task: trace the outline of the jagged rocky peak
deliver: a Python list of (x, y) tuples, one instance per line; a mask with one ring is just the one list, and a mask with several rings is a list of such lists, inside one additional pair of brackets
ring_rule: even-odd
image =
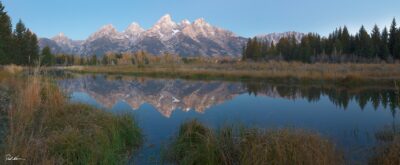
[(180, 24), (182, 26), (186, 26), (191, 25), (191, 22), (187, 19), (185, 19), (181, 21)]
[(118, 32), (115, 27), (111, 24), (107, 24), (107, 25), (102, 26), (98, 31), (93, 34), (96, 35), (101, 35), (105, 36), (112, 35), (118, 33)]
[(200, 19), (196, 19), (193, 24), (197, 26), (205, 26), (210, 27), (211, 25), (210, 24), (206, 22), (204, 18), (198, 18)]
[(292, 31), (287, 31), (289, 32), (276, 33), (272, 33), (255, 36), (258, 38), (265, 41), (270, 42), (278, 43), (281, 38), (287, 37), (294, 36), (296, 40), (298, 43), (302, 41), (301, 40), (306, 34), (304, 33)]
[(176, 33), (180, 32), (178, 25), (174, 22), (169, 14), (167, 14), (165, 15), (159, 19), (155, 25), (147, 31), (146, 32), (148, 36), (151, 36), (156, 37), (164, 41), (168, 40), (173, 37)]
[(107, 25), (102, 26), (98, 32), (117, 32), (116, 28), (111, 24), (107, 24)]
[(62, 39), (65, 38), (69, 38), (62, 32), (61, 32), (52, 38), (53, 40), (57, 39), (61, 39), (60, 38)]
[(69, 42), (72, 40), (68, 38), (64, 33), (61, 32), (52, 38), (51, 39), (56, 42), (59, 43), (64, 43)]
[(163, 16), (158, 20), (159, 21), (155, 24), (158, 25), (173, 26), (177, 24), (172, 20), (172, 18), (170, 14), (167, 14)]
[(111, 39), (112, 38), (116, 38), (120, 37), (120, 34), (115, 27), (111, 24), (109, 24), (102, 26), (100, 29), (91, 35), (89, 37), (85, 42), (87, 42), (95, 40), (101, 38), (107, 38)]
[(132, 22), (134, 23), (131, 23), (125, 31), (127, 33), (140, 33), (144, 31), (144, 29), (136, 22)]
[(191, 25), (192, 26), (187, 26), (182, 30), (184, 34), (185, 34), (193, 38), (196, 38), (197, 36), (210, 37), (215, 37), (215, 35), (221, 30), (215, 27), (214, 27), (207, 22), (206, 22), (204, 18), (198, 18), (200, 19), (196, 19)]

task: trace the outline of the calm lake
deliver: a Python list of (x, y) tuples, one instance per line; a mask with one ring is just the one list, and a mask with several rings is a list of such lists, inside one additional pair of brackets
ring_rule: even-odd
[(73, 102), (81, 102), (93, 105), (116, 114), (132, 114), (138, 122), (144, 133), (146, 142), (140, 153), (136, 156), (135, 161), (141, 163), (156, 163), (159, 159), (160, 149), (177, 133), (180, 124), (191, 119), (197, 119), (210, 127), (217, 128), (232, 124), (263, 128), (281, 128), (285, 127), (300, 128), (317, 132), (333, 141), (345, 154), (347, 160), (352, 163), (364, 163), (377, 143), (376, 135), (379, 131), (400, 129), (400, 124), (398, 111), (399, 101), (398, 91), (394, 87), (366, 86), (347, 87), (295, 84), (272, 84), (264, 82), (236, 82), (214, 81), (196, 81), (176, 79), (159, 79), (123, 76), (87, 75), (80, 75), (67, 79), (58, 80), (59, 86), (70, 95)]

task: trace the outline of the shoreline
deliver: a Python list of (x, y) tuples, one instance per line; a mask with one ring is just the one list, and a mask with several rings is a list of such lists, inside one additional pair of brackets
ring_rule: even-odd
[(151, 65), (140, 67), (133, 65), (107, 66), (109, 65), (99, 66), (76, 66), (54, 67), (48, 69), (52, 69), (70, 71), (80, 73), (119, 75), (144, 76), (160, 78), (177, 78), (193, 80), (215, 80), (238, 81), (263, 81), (279, 83), (295, 83), (318, 84), (350, 85), (367, 84), (394, 85), (394, 82), (400, 81), (400, 65), (396, 64), (324, 64), (320, 63), (316, 64), (293, 63), (281, 62), (274, 62), (270, 63), (255, 63), (233, 64), (211, 64), (191, 65), (187, 64), (171, 65)]

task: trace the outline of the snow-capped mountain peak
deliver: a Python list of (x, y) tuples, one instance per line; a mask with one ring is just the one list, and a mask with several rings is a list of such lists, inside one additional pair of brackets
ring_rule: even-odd
[(187, 19), (185, 19), (181, 21), (180, 24), (183, 28), (184, 27), (192, 24), (191, 23), (188, 19)]
[(206, 22), (204, 18), (198, 18), (200, 19), (196, 19), (193, 24), (196, 26), (208, 26), (206, 27), (212, 26), (210, 24)]
[(162, 23), (170, 24), (174, 24), (174, 21), (173, 23), (172, 18), (170, 14), (167, 14), (163, 16), (158, 20), (157, 24), (164, 24)]
[(54, 38), (67, 38), (65, 34), (62, 32), (60, 32), (60, 33), (53, 37)]
[(180, 32), (180, 29), (179, 29), (177, 24), (174, 22), (169, 14), (167, 14), (162, 17), (159, 20), (154, 26), (147, 31), (146, 32), (147, 35), (159, 38), (163, 41), (169, 40), (172, 37), (177, 33)]
[(274, 44), (278, 43), (281, 38), (285, 38), (293, 36), (296, 40), (299, 44), (300, 43), (302, 38), (307, 34), (293, 31), (287, 31), (289, 32), (276, 33), (272, 33), (260, 35), (256, 36), (257, 38), (267, 42), (271, 43), (273, 42)]
[(111, 24), (107, 24), (107, 25), (102, 26), (98, 31), (94, 33), (88, 38), (86, 42), (95, 40), (99, 38), (119, 38), (120, 36), (120, 34), (115, 27)]
[(127, 33), (133, 34), (131, 33), (137, 34), (143, 32), (144, 30), (138, 23), (134, 22), (132, 23), (131, 23), (125, 31)]
[(101, 33), (114, 33), (118, 31), (116, 29), (112, 24), (108, 24), (103, 26), (96, 32)]
[(158, 20), (156, 24), (151, 28), (153, 29), (168, 29), (175, 28), (177, 25), (172, 19), (170, 15), (168, 14), (165, 15)]
[(65, 34), (61, 32), (61, 33), (58, 34), (51, 39), (53, 40), (57, 43), (60, 44), (65, 44), (63, 45), (68, 44), (71, 42), (71, 39), (68, 38)]

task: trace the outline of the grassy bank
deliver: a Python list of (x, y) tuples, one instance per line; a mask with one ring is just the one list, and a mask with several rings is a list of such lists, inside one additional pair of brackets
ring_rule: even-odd
[(224, 128), (215, 132), (196, 121), (189, 121), (181, 126), (178, 134), (165, 152), (164, 157), (166, 162), (181, 164), (225, 164), (229, 165), (234, 164), (322, 164), (343, 164), (344, 160), (342, 154), (336, 150), (334, 145), (328, 140), (316, 134), (310, 132), (299, 130), (283, 129), (264, 131), (257, 129), (241, 128), (243, 129), (235, 129), (231, 127)]
[[(375, 134), (376, 139), (378, 140), (379, 144), (378, 146), (374, 148), (374, 156), (370, 159), (369, 164), (373, 165), (377, 164), (384, 165), (391, 165), (400, 164), (400, 130), (396, 130), (396, 126), (394, 127), (388, 127), (379, 132)], [(400, 125), (397, 125), (397, 127), (400, 126)]]
[[(8, 120), (9, 124), (2, 150), (3, 155), (9, 154), (24, 159), (23, 164), (122, 164), (139, 148), (142, 143), (142, 136), (141, 131), (134, 120), (129, 116), (116, 116), (104, 111), (85, 105), (70, 103), (64, 95), (55, 85), (51, 80), (39, 76), (17, 77), (16, 75), (2, 79), (2, 83), (7, 84), (11, 92), (11, 105), (8, 110)], [(11, 73), (3, 70), (5, 76)]]
[(147, 65), (139, 67), (134, 65), (108, 66), (78, 66), (66, 67), (62, 69), (85, 73), (103, 73), (110, 74), (133, 75), (141, 76), (164, 77), (195, 79), (213, 79), (236, 80), (244, 80), (248, 79), (255, 80), (269, 80), (274, 79), (284, 81), (326, 81), (337, 83), (346, 83), (348, 84), (361, 82), (365, 83), (386, 82), (391, 83), (395, 80), (400, 80), (400, 65), (396, 64), (329, 64), (323, 63), (309, 64), (294, 62), (270, 62), (258, 63), (240, 62), (242, 63), (224, 64), (216, 64), (212, 63), (196, 64), (151, 65)]

